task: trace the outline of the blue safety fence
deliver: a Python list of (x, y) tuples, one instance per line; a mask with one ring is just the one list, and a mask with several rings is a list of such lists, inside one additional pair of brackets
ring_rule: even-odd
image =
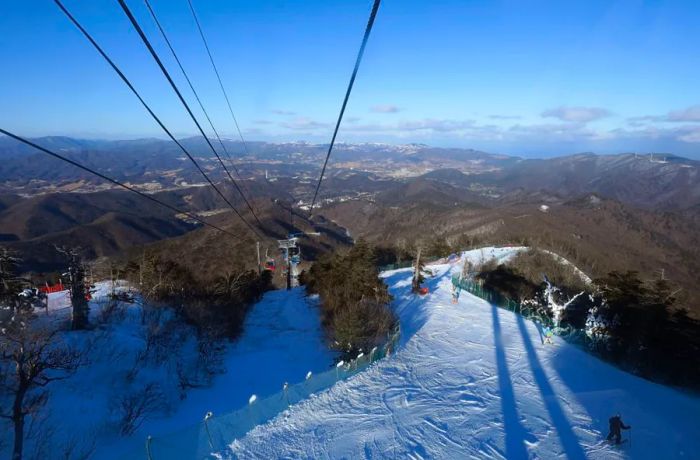
[(339, 363), (331, 369), (318, 374), (308, 373), (304, 381), (293, 384), (284, 384), (280, 392), (264, 398), (251, 398), (251, 402), (238, 410), (222, 414), (211, 413), (204, 415), (202, 421), (195, 425), (167, 435), (148, 437), (142, 450), (133, 453), (123, 458), (145, 458), (149, 460), (174, 459), (210, 459), (212, 452), (224, 451), (235, 440), (244, 437), (250, 430), (272, 419), (292, 405), (307, 399), (310, 395), (329, 388), (337, 382), (363, 371), (373, 363), (392, 354), (399, 343), (400, 329), (397, 324), (396, 329), (388, 335), (387, 340), (383, 346), (376, 347), (367, 353), (360, 353), (354, 360)]

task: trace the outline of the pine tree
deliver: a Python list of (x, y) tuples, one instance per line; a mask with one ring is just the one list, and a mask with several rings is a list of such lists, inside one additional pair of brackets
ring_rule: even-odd
[(85, 268), (80, 256), (78, 249), (74, 248), (55, 248), (66, 257), (68, 264), (69, 284), (72, 309), (72, 327), (75, 331), (87, 328), (89, 319), (89, 306), (87, 298), (88, 291), (86, 287), (85, 274)]
[(23, 298), (19, 295), (28, 284), (26, 281), (19, 277), (17, 273), (20, 260), (17, 256), (6, 248), (0, 246), (0, 306), (15, 311), (25, 305)]
[(690, 325), (680, 314), (671, 314), (674, 302), (669, 283), (664, 279), (645, 283), (639, 277), (637, 272), (629, 271), (624, 273), (612, 272), (605, 278), (595, 281), (600, 288), (600, 304), (591, 315), (587, 324), (589, 331), (596, 330), (599, 345), (598, 350), (606, 357), (644, 375), (657, 376), (675, 372), (674, 368), (679, 364), (679, 349), (685, 348), (678, 327)]
[(6, 248), (0, 248), (0, 303), (4, 306), (11, 307), (15, 301), (16, 296), (19, 292), (15, 274), (18, 261)]
[(322, 322), (332, 335), (337, 347), (348, 357), (354, 357), (360, 349), (366, 350), (381, 343), (395, 323), (395, 317), (387, 305), (391, 299), (386, 286), (378, 276), (376, 252), (373, 247), (360, 239), (347, 253), (340, 252), (324, 256), (311, 267), (305, 277), (306, 288), (309, 293), (319, 294), (321, 300)]

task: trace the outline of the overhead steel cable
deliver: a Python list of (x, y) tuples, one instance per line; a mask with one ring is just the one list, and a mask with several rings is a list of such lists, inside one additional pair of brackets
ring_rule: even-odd
[(223, 194), (204, 171), (194, 158), (174, 136), (168, 129), (145, 101), (130, 81), (93, 38), (76, 19), (64, 6), (60, 0), (53, 0), (70, 21), (74, 24), (129, 88), (138, 99), (151, 116), (169, 137), (191, 161), (206, 180), (214, 189), (217, 193), (256, 236), (260, 238), (260, 235), (255, 229), (240, 213), (233, 205)]
[(211, 63), (227, 105), (235, 126), (243, 144), (244, 150), (247, 156), (249, 154), (248, 147), (238, 123), (228, 96), (219, 73), (201, 26), (193, 6), (191, 0), (188, 0), (189, 7), (194, 19)]
[(216, 157), (247, 206), (260, 227), (262, 228), (263, 226), (252, 207), (250, 203), (243, 193), (240, 187), (233, 177), (216, 150), (213, 146), (197, 119), (161, 60), (134, 16), (124, 0), (117, 0), (120, 5), (144, 44), (173, 89), (184, 107), (195, 124), (206, 142)]
[[(240, 173), (214, 125), (195, 88), (182, 64), (156, 14), (149, 1), (150, 0), (144, 0), (144, 2), (170, 51), (194, 96), (200, 108), (204, 114), (222, 149), (234, 170), (238, 178), (242, 181)], [(241, 185), (245, 192), (250, 196), (250, 192), (242, 182)]]
[(361, 46), (358, 53), (355, 64), (347, 89), (344, 99), (328, 150), (314, 195), (311, 206), (309, 210), (309, 216), (311, 216), (326, 169), (335, 141), (354, 83), (364, 52), (367, 43), (372, 29), (381, 0), (374, 0), (374, 2), (366, 28)]
[(142, 192), (113, 178), (107, 176), (77, 162), (45, 148), (25, 138), (0, 128), (0, 133), (32, 147), (55, 158), (63, 161), (120, 187), (137, 194), (142, 197), (154, 202), (179, 214), (182, 214), (202, 224), (210, 227), (236, 238), (240, 238), (240, 236), (228, 231), (208, 222), (189, 212), (172, 205), (166, 203), (152, 196)]

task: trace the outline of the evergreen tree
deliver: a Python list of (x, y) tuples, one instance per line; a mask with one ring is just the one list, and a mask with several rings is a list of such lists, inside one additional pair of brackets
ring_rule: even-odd
[(449, 255), (452, 251), (450, 246), (447, 242), (445, 238), (441, 237), (436, 237), (431, 243), (429, 247), (428, 254), (433, 257), (444, 257)]
[(640, 280), (637, 272), (629, 271), (625, 273), (614, 272), (595, 282), (600, 288), (597, 305), (592, 311), (587, 325), (589, 332), (595, 331), (596, 348), (606, 358), (643, 375), (676, 383), (700, 385), (700, 337), (700, 324), (687, 316), (686, 311), (672, 311), (675, 302), (669, 281), (661, 279), (646, 283)]
[(89, 306), (87, 298), (88, 292), (85, 277), (85, 267), (79, 254), (79, 250), (75, 248), (56, 247), (57, 250), (66, 257), (68, 264), (69, 284), (72, 309), (72, 328), (76, 330), (84, 329), (88, 326), (89, 316)]
[(321, 300), (322, 324), (330, 331), (337, 348), (346, 353), (347, 357), (353, 357), (361, 350), (367, 350), (380, 343), (395, 324), (395, 318), (387, 304), (391, 299), (386, 286), (378, 276), (375, 251), (366, 241), (360, 240), (346, 253), (339, 252), (325, 256), (315, 263), (304, 276), (305, 285), (308, 293), (319, 294)]
[(0, 247), (0, 306), (13, 310), (16, 310), (24, 304), (23, 299), (19, 295), (28, 284), (18, 276), (17, 272), (20, 260), (15, 254), (3, 247)]
[(29, 309), (32, 305), (32, 301), (36, 301), (37, 297), (26, 297), (20, 295), (22, 290), (31, 286), (28, 281), (20, 277), (17, 272), (19, 268), (20, 259), (16, 254), (4, 247), (0, 247), (0, 306), (8, 309), (14, 312), (21, 309)]

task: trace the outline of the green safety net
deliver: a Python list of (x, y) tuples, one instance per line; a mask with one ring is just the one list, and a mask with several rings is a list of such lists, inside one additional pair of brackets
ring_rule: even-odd
[(471, 278), (462, 278), (461, 274), (457, 273), (452, 276), (452, 283), (455, 288), (462, 289), (478, 297), (483, 299), (496, 306), (516, 313), (531, 321), (537, 322), (545, 326), (551, 327), (555, 334), (564, 338), (570, 342), (581, 345), (589, 345), (590, 339), (587, 334), (583, 330), (575, 328), (569, 325), (555, 325), (552, 319), (541, 311), (531, 306), (519, 302), (499, 293), (486, 290), (480, 282)]
[(385, 344), (349, 362), (317, 374), (312, 374), (302, 382), (287, 385), (279, 392), (267, 397), (258, 399), (237, 410), (223, 414), (212, 414), (193, 426), (165, 435), (150, 437), (145, 441), (143, 450), (131, 453), (123, 458), (142, 458), (153, 460), (181, 458), (196, 459), (211, 459), (211, 452), (224, 451), (236, 439), (241, 438), (253, 428), (270, 420), (286, 410), (291, 405), (301, 402), (313, 394), (329, 388), (339, 381), (361, 372), (373, 363), (393, 353), (399, 342), (400, 330), (398, 327), (388, 336)]

